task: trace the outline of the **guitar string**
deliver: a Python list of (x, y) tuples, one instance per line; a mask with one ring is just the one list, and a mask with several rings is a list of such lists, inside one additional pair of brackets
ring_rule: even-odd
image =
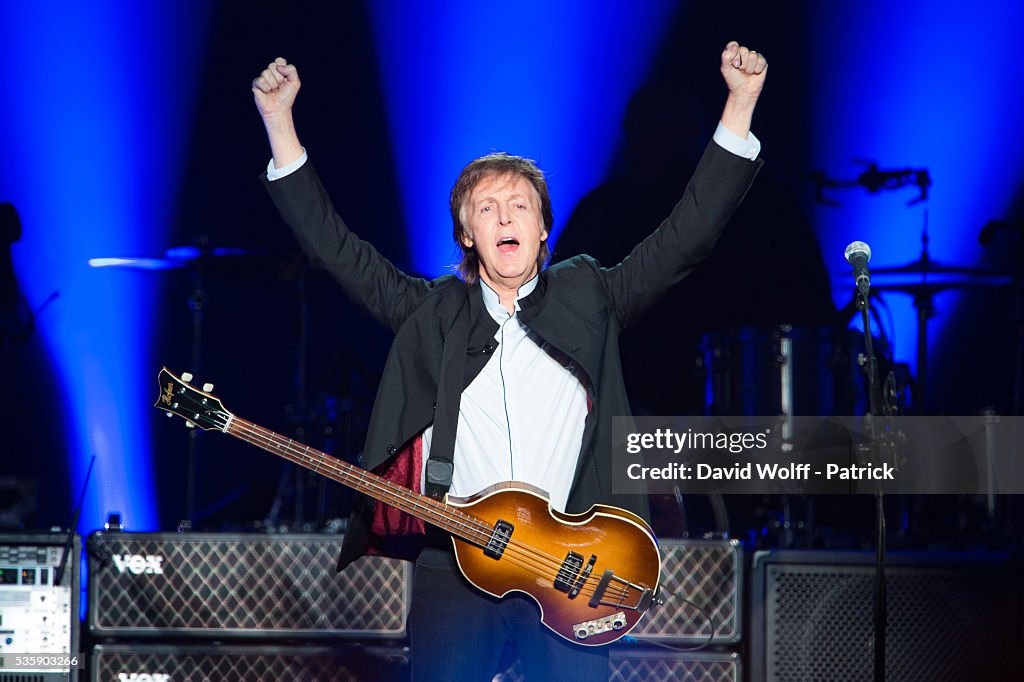
[[(361, 469), (350, 471), (331, 462), (312, 457), (307, 452), (299, 452), (294, 441), (288, 439), (290, 443), (281, 445), (273, 451), (298, 464), (319, 460), (314, 471), (326, 473), (332, 472), (340, 478), (359, 479), (367, 489), (371, 487), (396, 500), (405, 501), (407, 505), (416, 507), (426, 516), (439, 517), (451, 526), (463, 526), (467, 533), (476, 536), (469, 539), (479, 546), (485, 546), (491, 537), (490, 528), (480, 519), (437, 502), (439, 509), (429, 510), (431, 503), (421, 503), (420, 498), (407, 495), (410, 491), (385, 480), (368, 479), (363, 474), (373, 474)], [(542, 569), (554, 570), (557, 565), (556, 577), (571, 583), (576, 582), (575, 575), (565, 570), (562, 563), (555, 558), (518, 541), (510, 540), (506, 547), (509, 561), (521, 568), (528, 569), (546, 578), (552, 578)], [(239, 435), (242, 439), (258, 445), (257, 438), (273, 444), (278, 442), (272, 437), (273, 432), (236, 417), (229, 429), (236, 424), (247, 429), (246, 437)], [(621, 605), (629, 596), (629, 582), (617, 576), (617, 580), (626, 584), (627, 589), (607, 589), (605, 594), (616, 599), (616, 604)], [(583, 585), (601, 579), (591, 576), (584, 580), (580, 593), (592, 594), (597, 590), (583, 589)], [(454, 521), (453, 516), (463, 517), (463, 522)], [(301, 449), (318, 451), (302, 444)], [(514, 550), (518, 557), (520, 561), (513, 560)], [(267, 436), (259, 431), (267, 431)]]
[[(285, 458), (301, 465), (305, 462), (316, 465), (308, 467), (315, 472), (332, 472), (340, 478), (352, 480), (358, 479), (364, 487), (374, 489), (382, 495), (407, 504), (466, 533), (471, 536), (466, 539), (485, 547), (492, 536), (489, 526), (479, 518), (429, 498), (423, 498), (402, 487), (398, 486), (367, 471), (350, 465), (352, 470), (340, 466), (341, 462), (308, 446), (299, 444), (304, 451), (297, 451), (295, 440), (288, 439), (286, 444), (277, 440), (285, 437), (231, 414), (234, 420), (221, 422), (208, 416), (211, 423), (219, 429), (259, 446), (274, 444), (279, 446), (271, 450), (276, 454), (288, 453)], [(519, 561), (513, 561), (510, 551), (509, 562), (546, 578), (552, 577), (543, 570), (555, 570), (555, 579), (562, 579), (570, 584), (579, 582), (571, 572), (565, 573), (564, 562), (535, 548), (510, 538), (503, 553), (511, 549), (518, 555)], [(624, 583), (626, 587), (614, 590), (606, 589), (605, 595), (614, 599), (614, 603), (621, 606), (630, 593), (630, 588), (637, 589), (624, 579), (614, 575), (614, 581)], [(597, 588), (590, 589), (590, 582), (600, 582), (600, 577), (590, 575), (582, 581), (579, 592), (583, 594), (593, 594)], [(203, 411), (209, 412), (209, 408), (187, 394), (179, 393), (196, 405), (196, 420)], [(238, 434), (229, 430), (234, 423), (239, 425)], [(320, 458), (308, 456), (309, 450), (320, 454)]]
[[(478, 518), (428, 498), (430, 504), (424, 504), (420, 496), (408, 495), (412, 492), (383, 479), (379, 479), (371, 473), (353, 466), (351, 471), (339, 466), (340, 462), (303, 444), (300, 452), (291, 438), (285, 444), (277, 440), (285, 437), (235, 416), (232, 422), (219, 423), (213, 419), (209, 421), (222, 430), (259, 446), (258, 438), (267, 443), (279, 445), (272, 451), (276, 454), (286, 453), (285, 458), (298, 464), (311, 463), (318, 459), (313, 470), (327, 473), (330, 468), (339, 478), (358, 479), (367, 487), (375, 489), (383, 495), (398, 500), (406, 497), (406, 503), (423, 511), (431, 505), (435, 507), (431, 515), (447, 521), (450, 526), (461, 526), (476, 537), (468, 538), (476, 544), (485, 543), (491, 536), (486, 525)], [(545, 568), (549, 570), (557, 566), (556, 577), (571, 582), (578, 582), (571, 573), (564, 573), (564, 565), (555, 558), (518, 541), (510, 540), (506, 545), (506, 549), (518, 550), (519, 561), (513, 560), (513, 552), (509, 552), (509, 562), (547, 578), (552, 576), (543, 572)], [(629, 595), (630, 582), (615, 576), (620, 581), (626, 584), (626, 589), (606, 590), (606, 595), (615, 599), (614, 604), (621, 606)], [(600, 579), (589, 575), (580, 586), (579, 593), (592, 594), (597, 590), (590, 590), (587, 583)], [(308, 450), (321, 454), (321, 458), (309, 457)], [(230, 432), (231, 424), (238, 424), (238, 433)], [(462, 517), (462, 522), (452, 521), (455, 516)], [(424, 515), (430, 515), (431, 511), (424, 511)], [(546, 558), (548, 566), (543, 566)], [(199, 403), (190, 397), (193, 403)]]
[[(484, 546), (491, 537), (490, 528), (481, 520), (460, 510), (448, 507), (438, 502), (439, 509), (430, 510), (431, 503), (421, 503), (418, 497), (408, 495), (409, 491), (386, 480), (380, 481), (364, 476), (365, 470), (349, 471), (332, 463), (299, 451), (294, 442), (290, 439), (288, 444), (281, 444), (272, 451), (298, 464), (318, 460), (315, 471), (325, 473), (332, 472), (340, 478), (359, 479), (365, 487), (381, 491), (382, 496), (405, 502), (410, 507), (416, 507), (425, 516), (431, 516), (447, 522), (450, 527), (462, 526), (475, 545)], [(547, 578), (553, 577), (543, 569), (554, 570), (557, 565), (556, 576), (570, 583), (578, 581), (573, 573), (567, 573), (562, 564), (549, 555), (517, 541), (510, 541), (502, 555), (511, 563)], [(237, 418), (227, 429), (234, 435), (231, 430), (237, 423), (239, 433), (243, 430), (243, 423), (248, 432), (242, 439), (258, 445), (257, 439), (261, 438), (270, 443), (278, 443), (272, 437), (259, 432), (263, 428)], [(619, 581), (627, 584), (627, 589), (607, 589), (605, 593), (610, 597), (616, 598), (616, 604), (621, 605), (629, 596), (629, 583), (620, 577)], [(591, 577), (583, 581), (580, 592), (584, 594), (592, 594), (597, 590), (583, 589), (584, 585), (600, 578)], [(461, 522), (454, 520), (455, 515), (464, 518)], [(544, 557), (551, 559), (545, 567)], [(308, 446), (302, 445), (301, 449), (310, 450)]]
[[(245, 434), (238, 436), (258, 445), (260, 440), (280, 446), (273, 450), (298, 464), (316, 462), (315, 471), (334, 474), (341, 479), (357, 479), (367, 488), (371, 488), (380, 493), (385, 503), (391, 500), (404, 501), (408, 506), (416, 508), (423, 515), (448, 524), (449, 528), (463, 531), (465, 538), (482, 547), (486, 545), (491, 536), (489, 527), (476, 517), (438, 502), (412, 495), (410, 491), (389, 481), (378, 479), (370, 472), (360, 469), (349, 470), (329, 460), (309, 456), (310, 447), (302, 445), (298, 447), (290, 438), (288, 444), (280, 443), (273, 437), (277, 434), (237, 418), (228, 429), (237, 424), (237, 431)], [(575, 581), (575, 575), (567, 572), (562, 564), (549, 555), (517, 541), (509, 541), (503, 554), (510, 563), (546, 578), (553, 577), (544, 571), (556, 570), (556, 577), (570, 583)], [(619, 578), (628, 588), (605, 589), (607, 596), (616, 600), (615, 604), (621, 606), (630, 595), (628, 582)], [(589, 595), (597, 591), (595, 585), (593, 590), (588, 583), (599, 579), (595, 577), (583, 580), (580, 592)]]

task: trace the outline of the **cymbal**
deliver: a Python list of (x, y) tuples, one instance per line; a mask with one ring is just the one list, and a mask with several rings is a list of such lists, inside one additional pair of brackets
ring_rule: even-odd
[(871, 275), (882, 274), (942, 274), (989, 277), (1004, 276), (1008, 273), (978, 268), (944, 264), (926, 257), (922, 257), (915, 261), (900, 266), (878, 267), (871, 267)]
[(931, 295), (951, 290), (964, 290), (991, 287), (1009, 286), (1012, 282), (1012, 277), (991, 277), (987, 280), (956, 280), (952, 279), (941, 281), (890, 283), (872, 283), (871, 292), (881, 292), (892, 291), (912, 294), (916, 296), (925, 295)]
[(289, 266), (294, 266), (292, 254), (284, 254), (272, 257), (262, 252), (245, 248), (229, 247), (203, 248), (192, 246), (180, 246), (167, 249), (163, 257), (122, 257), (92, 258), (88, 262), (91, 267), (102, 268), (106, 267), (153, 271), (190, 270), (206, 275), (229, 277), (262, 276), (277, 272)]

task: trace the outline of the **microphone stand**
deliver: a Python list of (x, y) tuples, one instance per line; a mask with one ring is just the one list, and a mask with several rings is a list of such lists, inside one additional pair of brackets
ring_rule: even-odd
[[(879, 447), (876, 418), (887, 415), (888, 411), (882, 412), (882, 399), (878, 374), (877, 358), (874, 352), (870, 327), (870, 305), (867, 297), (858, 289), (855, 295), (856, 308), (861, 311), (863, 323), (865, 340), (869, 408), (864, 418), (864, 430), (868, 440), (857, 445), (858, 456), (871, 455), (874, 461), (878, 461)], [(885, 678), (886, 609), (885, 554), (886, 528), (883, 493), (876, 492), (876, 565), (874, 597), (874, 682), (884, 682)]]

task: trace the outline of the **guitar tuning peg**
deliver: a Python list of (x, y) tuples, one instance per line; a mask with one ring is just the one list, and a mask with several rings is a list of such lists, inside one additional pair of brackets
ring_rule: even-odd
[(195, 428), (196, 425), (191, 421), (186, 421), (186, 427), (190, 429)]
[(193, 374), (189, 372), (183, 372), (181, 375), (182, 380), (186, 382), (191, 382), (193, 378)]
[(173, 413), (169, 411), (165, 411), (165, 415), (169, 418), (171, 418), (175, 415)]
[(210, 392), (213, 390), (214, 386), (212, 383), (205, 383), (201, 389), (205, 392)]

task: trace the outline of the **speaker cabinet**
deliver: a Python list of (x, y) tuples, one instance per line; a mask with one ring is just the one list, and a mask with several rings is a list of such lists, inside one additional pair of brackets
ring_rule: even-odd
[(649, 682), (653, 680), (675, 680), (709, 682), (742, 682), (742, 673), (739, 654), (733, 653), (698, 652), (688, 653), (678, 653), (666, 651), (638, 650), (612, 650), (609, 661), (610, 669), (609, 682)]
[[(943, 682), (1019, 680), (1022, 668), (1014, 655), (1020, 644), (1020, 568), (1003, 555), (969, 554), (892, 553), (886, 558), (887, 614), (886, 643), (886, 681), (891, 682)], [(874, 555), (870, 553), (780, 551), (757, 553), (753, 560), (750, 659), (751, 682), (807, 682), (823, 680), (869, 680), (873, 678), (874, 629), (873, 625)]]
[(403, 648), (379, 647), (327, 647), (212, 645), (127, 644), (125, 645), (97, 645), (92, 649), (91, 682), (107, 682), (121, 680), (136, 682), (172, 682), (176, 681), (207, 682), (231, 681), (236, 682), (294, 682), (315, 680), (319, 682), (402, 682), (409, 677), (408, 651)]
[[(652, 649), (640, 646), (613, 644), (609, 653), (609, 671), (608, 682), (643, 682), (675, 680), (690, 682), (743, 682), (739, 653), (731, 652), (673, 652), (662, 649)], [(495, 676), (492, 682), (524, 682), (520, 661), (517, 659), (509, 669)]]
[(88, 537), (89, 583), (88, 626), (94, 636), (106, 638), (118, 637), (313, 638), (403, 638), (411, 591), (411, 563), (392, 559), (364, 556), (339, 575), (334, 568), (342, 540), (338, 535), (151, 534), (99, 532)]
[[(743, 563), (742, 546), (735, 541), (663, 540), (659, 543), (662, 562), (662, 577), (659, 593), (666, 603), (650, 610), (631, 634), (639, 640), (692, 645), (700, 643), (727, 644), (739, 641), (742, 634), (741, 608), (743, 589), (742, 573)], [(713, 639), (709, 640), (714, 625)]]

